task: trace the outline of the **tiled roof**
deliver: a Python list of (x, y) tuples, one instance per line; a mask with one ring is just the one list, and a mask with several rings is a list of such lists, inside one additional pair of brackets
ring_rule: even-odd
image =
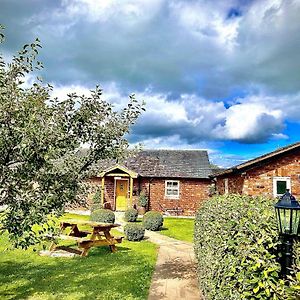
[(233, 167), (213, 174), (215, 175), (213, 176), (218, 176), (233, 173), (244, 170), (244, 169), (248, 168), (252, 168), (261, 163), (265, 163), (271, 159), (275, 158), (281, 155), (283, 155), (289, 152), (290, 151), (299, 150), (300, 148), (300, 142), (299, 142), (280, 148), (276, 149), (276, 150), (263, 155), (253, 159), (246, 162)]
[[(212, 168), (209, 162), (207, 151), (201, 150), (144, 150), (127, 159), (120, 164), (144, 177), (162, 177), (185, 178), (195, 178), (208, 179), (212, 172)], [(103, 171), (117, 164), (117, 162), (105, 160), (97, 164), (98, 174)]]
[(136, 172), (143, 177), (167, 177), (190, 178), (208, 178), (211, 173), (211, 168), (207, 152), (202, 150), (147, 150), (139, 152), (135, 157), (127, 159), (124, 166)]

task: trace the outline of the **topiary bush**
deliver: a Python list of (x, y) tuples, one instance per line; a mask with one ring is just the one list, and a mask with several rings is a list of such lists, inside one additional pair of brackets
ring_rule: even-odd
[(93, 196), (92, 199), (91, 212), (93, 212), (94, 211), (102, 208), (101, 201), (101, 190), (98, 189)]
[(132, 241), (139, 241), (143, 239), (144, 238), (145, 230), (144, 226), (142, 224), (130, 223), (131, 224), (126, 224), (124, 228), (124, 232), (126, 236), (127, 240)]
[(114, 212), (108, 209), (97, 209), (99, 210), (94, 210), (91, 214), (90, 219), (93, 221), (97, 222), (110, 223), (114, 223), (115, 221), (115, 216)]
[(146, 207), (148, 204), (148, 198), (143, 191), (142, 193), (141, 191), (139, 198), (138, 197), (138, 202), (139, 206), (144, 207)]
[(125, 221), (130, 222), (136, 222), (138, 215), (138, 211), (136, 209), (132, 208), (127, 210), (126, 209), (124, 217)]
[(292, 283), (294, 289), (280, 278), (280, 266), (276, 258), (279, 241), (273, 204), (274, 200), (262, 197), (255, 197), (236, 195), (227, 195), (212, 198), (204, 203), (202, 207), (198, 210), (195, 222), (195, 231), (194, 235), (195, 251), (198, 263), (198, 276), (201, 289), (206, 300), (267, 299), (296, 299), (296, 281)]
[(148, 230), (156, 231), (160, 230), (163, 225), (163, 217), (161, 214), (161, 213), (154, 211), (148, 211), (143, 217), (143, 223), (144, 227)]

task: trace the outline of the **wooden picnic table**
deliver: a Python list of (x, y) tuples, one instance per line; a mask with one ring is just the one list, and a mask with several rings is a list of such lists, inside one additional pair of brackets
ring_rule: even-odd
[[(60, 234), (55, 237), (50, 247), (50, 251), (63, 250), (83, 256), (87, 256), (89, 250), (93, 247), (106, 245), (109, 246), (112, 252), (116, 252), (117, 250), (115, 245), (122, 242), (123, 236), (115, 237), (110, 234), (110, 229), (120, 226), (119, 224), (103, 223), (95, 222), (91, 221), (73, 220), (68, 220), (60, 222)], [(78, 249), (67, 246), (58, 246), (58, 240), (72, 240), (77, 242)], [(79, 229), (79, 225), (83, 226), (87, 226), (91, 227), (92, 231), (83, 231)], [(63, 234), (65, 230), (70, 227), (71, 231), (67, 234)]]

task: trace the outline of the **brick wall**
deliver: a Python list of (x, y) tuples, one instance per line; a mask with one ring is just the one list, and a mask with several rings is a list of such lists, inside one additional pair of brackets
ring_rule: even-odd
[[(149, 197), (150, 195), (149, 208), (151, 210), (163, 211), (163, 208), (170, 209), (175, 208), (179, 208), (183, 209), (183, 215), (194, 215), (197, 209), (201, 203), (209, 198), (209, 187), (211, 184), (211, 180), (192, 179), (156, 178), (152, 179), (148, 178), (141, 178), (139, 182), (138, 178), (133, 180), (133, 204), (137, 205), (139, 192), (142, 191)], [(171, 199), (165, 197), (165, 180), (179, 180), (179, 199)], [(111, 177), (105, 177), (105, 192), (104, 197), (105, 201), (110, 203), (112, 209), (115, 210), (114, 191), (114, 179)], [(94, 177), (90, 179), (91, 184), (98, 185), (101, 189), (101, 178)]]
[(229, 175), (225, 177), (218, 177), (216, 183), (216, 189), (218, 193), (222, 195), (223, 194), (225, 193), (225, 178), (229, 179), (228, 180), (228, 193), (242, 194), (243, 192), (244, 180), (244, 176), (243, 176), (239, 174), (237, 175)]
[[(197, 209), (201, 203), (209, 198), (209, 187), (211, 183), (210, 180), (191, 179), (187, 179), (161, 178), (155, 178), (150, 181), (150, 209), (153, 210), (162, 211), (162, 208), (169, 209), (175, 208), (179, 208), (183, 209), (183, 215), (194, 215)], [(179, 180), (179, 199), (173, 199), (165, 197), (165, 180)], [(142, 185), (143, 189), (149, 193), (149, 179), (142, 179)]]
[[(110, 207), (114, 210), (115, 209), (114, 192), (114, 178), (112, 177), (105, 177), (105, 182), (104, 197), (104, 201), (109, 203)], [(101, 189), (102, 182), (102, 178), (98, 177), (94, 177), (89, 180), (93, 185), (100, 187), (98, 188)]]
[(241, 193), (254, 196), (259, 195), (273, 196), (273, 177), (291, 177), (291, 189), (292, 193), (295, 197), (300, 199), (300, 152), (298, 151), (291, 154), (286, 154), (286, 155), (268, 162), (239, 174), (219, 177), (216, 184), (217, 190), (220, 194), (224, 194), (224, 178), (228, 178), (229, 193)]

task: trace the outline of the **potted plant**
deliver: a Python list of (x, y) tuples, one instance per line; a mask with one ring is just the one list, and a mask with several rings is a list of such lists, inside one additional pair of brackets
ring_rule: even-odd
[(138, 201), (139, 207), (138, 212), (139, 210), (139, 214), (145, 214), (147, 205), (148, 205), (148, 198), (143, 191), (142, 193), (141, 191)]

